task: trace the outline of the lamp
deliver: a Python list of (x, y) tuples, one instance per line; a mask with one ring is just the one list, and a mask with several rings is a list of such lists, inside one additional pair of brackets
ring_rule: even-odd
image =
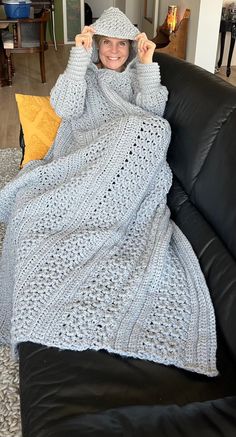
[(168, 7), (168, 11), (166, 19), (167, 29), (169, 33), (170, 33), (174, 32), (176, 27), (177, 21), (177, 6), (175, 5), (169, 5)]

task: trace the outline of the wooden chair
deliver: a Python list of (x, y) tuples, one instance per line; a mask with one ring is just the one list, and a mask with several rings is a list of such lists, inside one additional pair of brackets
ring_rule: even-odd
[(6, 32), (2, 35), (3, 45), (7, 59), (8, 73), (8, 79), (9, 85), (12, 85), (12, 77), (14, 73), (14, 70), (12, 54), (17, 53), (27, 54), (32, 53), (39, 53), (41, 77), (42, 83), (46, 83), (45, 62), (44, 51), (48, 49), (48, 45), (46, 39), (46, 31), (47, 23), (50, 17), (50, 11), (47, 9), (43, 9), (40, 17), (15, 20), (8, 20), (12, 26), (13, 32)]

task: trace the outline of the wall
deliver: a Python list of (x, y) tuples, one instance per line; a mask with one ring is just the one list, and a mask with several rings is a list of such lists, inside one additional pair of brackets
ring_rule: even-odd
[(134, 24), (139, 24), (140, 22), (141, 10), (141, 4), (143, 0), (86, 0), (89, 5), (91, 6), (93, 13), (94, 17), (99, 17), (101, 13), (104, 10), (111, 6), (117, 7), (125, 13)]
[(195, 64), (200, 66), (213, 73), (214, 73), (215, 69), (217, 52), (218, 41), (219, 35), (220, 21), (222, 8), (222, 0), (208, 0), (207, 1), (202, 0), (200, 8), (199, 20), (196, 49), (195, 56)]
[(150, 11), (147, 11), (148, 15), (150, 14), (151, 16), (151, 10), (153, 10), (152, 21), (153, 22), (151, 22), (145, 18), (144, 5), (144, 0), (142, 0), (142, 13), (143, 15), (142, 24), (140, 28), (141, 31), (146, 33), (149, 39), (151, 39), (155, 37), (157, 28), (158, 26), (158, 18), (159, 12), (158, 14), (159, 6), (159, 1), (161, 0), (154, 0), (153, 3), (153, 7), (152, 9), (150, 4)]
[(102, 11), (110, 7), (111, 6), (113, 6), (114, 2), (113, 0), (86, 0), (86, 1), (91, 7), (93, 13), (93, 17), (95, 18), (99, 17)]
[(138, 25), (139, 28), (141, 25), (142, 18), (143, 4), (143, 0), (126, 0), (125, 11), (125, 12), (127, 16), (131, 21), (134, 24)]
[[(187, 60), (200, 66), (211, 72), (214, 72), (216, 60), (219, 31), (222, 4), (223, 0), (176, 0), (175, 3), (179, 7), (180, 15), (181, 16), (186, 7), (191, 10), (191, 15), (189, 23), (189, 28), (187, 48)], [(160, 0), (159, 13), (159, 25), (164, 21), (167, 11), (169, 0)]]
[(119, 8), (121, 11), (125, 13), (126, 4), (126, 0), (115, 0), (114, 2), (114, 6)]

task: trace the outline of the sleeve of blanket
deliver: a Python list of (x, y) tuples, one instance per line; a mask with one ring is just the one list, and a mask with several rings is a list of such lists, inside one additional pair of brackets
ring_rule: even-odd
[(83, 114), (86, 91), (86, 83), (85, 76), (91, 57), (91, 50), (87, 51), (84, 47), (73, 47), (71, 50), (67, 67), (64, 73), (59, 76), (57, 81), (50, 94), (50, 102), (56, 113), (63, 118), (69, 118)]
[(166, 87), (161, 84), (160, 72), (160, 68), (158, 64), (154, 62), (150, 64), (143, 64), (139, 62), (137, 64), (138, 92), (136, 98), (136, 104), (144, 109), (153, 113), (156, 115), (163, 116), (166, 104), (168, 97), (168, 92)]

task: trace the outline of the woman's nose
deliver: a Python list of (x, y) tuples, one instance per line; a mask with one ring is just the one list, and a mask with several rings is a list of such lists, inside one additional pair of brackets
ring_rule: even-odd
[(118, 49), (119, 48), (115, 45), (117, 44), (113, 44), (112, 46), (111, 44), (111, 51), (112, 53), (116, 53)]

